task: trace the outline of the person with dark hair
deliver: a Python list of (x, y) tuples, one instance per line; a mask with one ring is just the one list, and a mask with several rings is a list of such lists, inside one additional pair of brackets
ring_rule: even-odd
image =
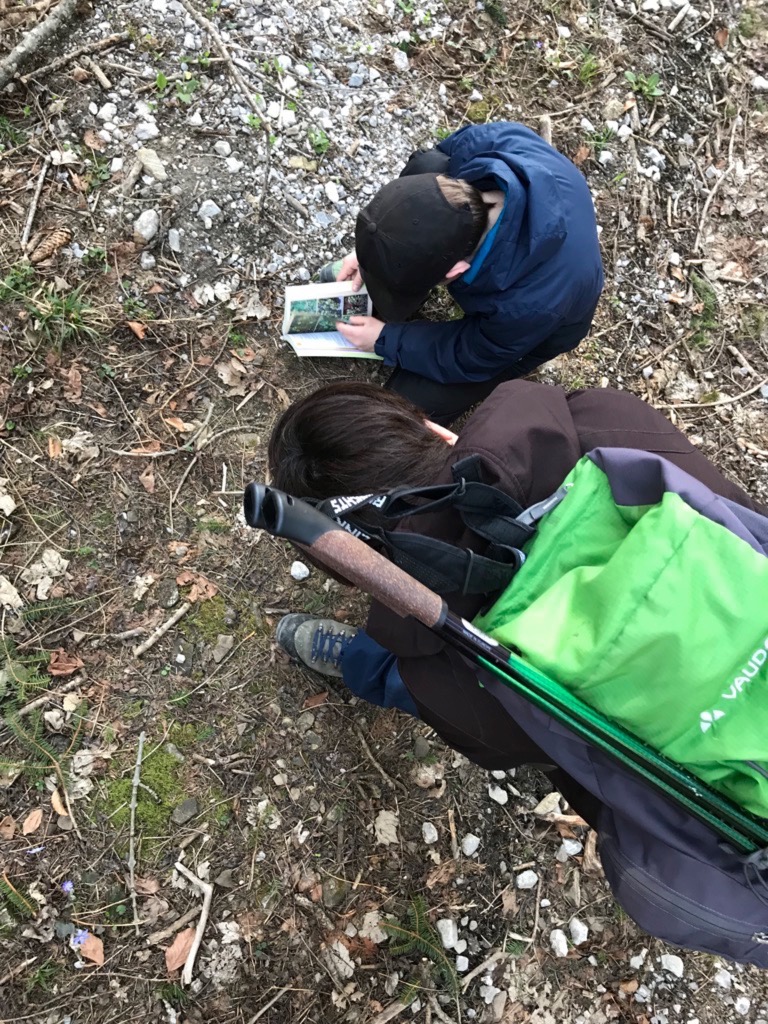
[[(401, 487), (451, 483), (451, 466), (467, 456), (479, 456), (484, 481), (503, 490), (525, 508), (551, 496), (584, 453), (598, 447), (632, 448), (660, 454), (721, 495), (747, 507), (760, 509), (741, 488), (727, 480), (663, 415), (629, 392), (607, 389), (587, 389), (567, 393), (558, 387), (523, 380), (501, 384), (469, 419), (459, 435), (426, 420), (422, 411), (400, 396), (366, 383), (346, 382), (325, 386), (287, 409), (273, 429), (268, 455), (272, 483), (294, 496), (320, 498), (370, 494)], [(277, 640), (294, 658), (321, 673), (338, 676), (358, 696), (380, 706), (398, 707), (425, 720), (449, 745), (491, 771), (548, 760), (478, 683), (475, 670), (460, 654), (414, 620), (404, 619), (373, 601), (365, 630), (303, 614), (286, 615), (278, 625)], [(395, 529), (422, 533), (483, 555), (488, 546), (449, 509), (399, 521)], [(452, 611), (471, 622), (486, 602), (483, 596), (453, 594), (446, 598)]]
[[(379, 353), (386, 365), (396, 367), (386, 386), (409, 398), (439, 423), (446, 424), (489, 395), (500, 382), (530, 374), (537, 366), (574, 347), (587, 335), (604, 282), (593, 201), (585, 179), (575, 165), (534, 132), (520, 124), (501, 122), (461, 128), (432, 150), (414, 154), (399, 178), (385, 185), (357, 216), (355, 250), (332, 271), (325, 267), (320, 278), (364, 282), (373, 301), (374, 315), (337, 324), (338, 331), (360, 350)], [(443, 281), (465, 316), (443, 322), (405, 321), (421, 307), (431, 289)]]

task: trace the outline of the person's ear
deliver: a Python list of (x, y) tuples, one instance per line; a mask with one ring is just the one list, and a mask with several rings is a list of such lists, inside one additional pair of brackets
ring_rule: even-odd
[(449, 281), (455, 280), (458, 277), (470, 269), (470, 263), (464, 260), (460, 260), (445, 274), (445, 279)]
[(455, 445), (459, 436), (448, 428), (438, 424), (426, 418), (424, 422), (428, 429), (430, 430), (451, 446)]

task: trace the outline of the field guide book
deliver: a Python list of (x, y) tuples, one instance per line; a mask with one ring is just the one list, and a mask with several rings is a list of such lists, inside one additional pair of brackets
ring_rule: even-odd
[(366, 290), (355, 291), (351, 282), (331, 282), (326, 284), (314, 284), (286, 287), (282, 338), (288, 342), (299, 357), (340, 357), (378, 359), (382, 358), (374, 353), (359, 351), (336, 330), (337, 321), (348, 322), (351, 316), (372, 315), (372, 302)]

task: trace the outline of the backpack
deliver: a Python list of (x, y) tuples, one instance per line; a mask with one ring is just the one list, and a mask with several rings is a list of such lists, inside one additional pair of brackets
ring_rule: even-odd
[[(722, 498), (659, 455), (627, 449), (596, 449), (581, 459), (554, 497), (527, 514), (501, 492), (481, 484), (481, 465), (468, 459), (454, 467), (455, 484), (425, 495), (431, 489), (400, 490), (393, 496), (367, 496), (335, 511), (354, 532), (354, 512), (374, 501), (400, 515), (419, 514), (418, 501), (440, 501), (442, 509), (474, 492), (473, 521), (463, 506), (457, 513), (478, 535), (520, 552), (502, 563), (510, 580), (471, 627), (490, 658), (501, 641), (517, 651), (521, 677), (543, 682), (538, 696), (523, 686), (513, 688), (495, 672), (480, 668), (478, 679), (528, 735), (566, 773), (601, 802), (596, 826), (603, 869), (616, 899), (642, 929), (673, 944), (768, 968), (768, 819), (768, 670), (768, 518)], [(665, 792), (649, 784), (648, 764), (675, 772), (677, 764), (692, 784), (684, 800), (673, 785)], [(617, 758), (610, 735), (627, 736), (628, 729), (648, 756)], [(601, 725), (602, 733), (575, 726), (558, 709), (566, 705)], [(413, 565), (429, 563), (431, 550), (412, 533), (408, 557)], [(442, 549), (443, 575), (456, 579), (459, 573), (444, 571), (452, 556)], [(466, 567), (473, 557), (456, 551), (454, 565)], [(391, 536), (369, 541), (396, 550)], [(748, 841), (728, 824), (734, 821), (747, 830)]]

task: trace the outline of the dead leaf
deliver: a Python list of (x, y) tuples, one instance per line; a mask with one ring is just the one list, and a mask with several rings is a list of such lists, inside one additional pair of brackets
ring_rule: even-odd
[(328, 700), (329, 692), (326, 690), (310, 696), (304, 701), (303, 708), (313, 708), (321, 705)]
[(581, 167), (585, 161), (589, 158), (591, 151), (590, 147), (586, 145), (580, 145), (572, 159), (574, 164)]
[(75, 66), (72, 72), (72, 78), (76, 81), (80, 83), (88, 81), (90, 77), (89, 73), (83, 68), (79, 66)]
[(102, 939), (89, 932), (84, 942), (79, 946), (79, 950), (81, 957), (90, 961), (98, 966), (104, 965), (104, 951)]
[(48, 440), (48, 449), (49, 459), (54, 460), (60, 458), (63, 450), (61, 440), (55, 435), (49, 435)]
[(72, 675), (77, 671), (85, 666), (83, 661), (75, 655), (71, 655), (62, 648), (52, 651), (48, 668), (49, 673), (55, 677)]
[(151, 462), (140, 475), (139, 480), (146, 492), (153, 495), (155, 491), (155, 480), (153, 466)]
[(714, 37), (717, 46), (721, 49), (726, 49), (729, 38), (729, 30), (725, 27), (721, 27), (715, 32)]
[(178, 586), (185, 586), (190, 585), (191, 589), (186, 599), (191, 603), (212, 598), (218, 594), (218, 587), (213, 583), (203, 576), (188, 570), (183, 570), (176, 579)]
[(67, 370), (62, 369), (61, 374), (65, 381), (64, 394), (65, 398), (69, 401), (76, 402), (80, 400), (82, 393), (82, 376), (78, 367), (74, 364)]
[(136, 876), (134, 880), (134, 885), (136, 893), (140, 895), (153, 895), (159, 891), (160, 887), (159, 881), (155, 878)]
[(143, 340), (146, 334), (147, 328), (145, 324), (137, 321), (127, 321), (126, 325), (139, 340)]
[(637, 979), (634, 978), (621, 982), (619, 987), (621, 992), (627, 995), (632, 995), (638, 990), (639, 984)]
[(238, 916), (236, 920), (240, 927), (242, 937), (246, 941), (254, 940), (259, 941), (263, 939), (264, 935), (263, 927), (265, 919), (265, 914), (257, 910), (249, 910)]
[(215, 367), (217, 375), (220, 379), (228, 388), (227, 396), (246, 396), (245, 380), (247, 373), (246, 369), (240, 361), (234, 357), (227, 362), (219, 362)]
[(425, 880), (425, 884), (428, 889), (444, 885), (452, 881), (455, 877), (458, 865), (455, 860), (449, 860), (439, 865), (430, 871)]
[(16, 827), (16, 823), (13, 817), (7, 814), (0, 822), (0, 840), (4, 840), (7, 841), (12, 839), (15, 833)]
[(159, 283), (155, 283), (147, 290), (147, 294), (153, 295), (156, 294), (164, 294), (164, 290), (163, 286)]
[(43, 812), (42, 808), (36, 808), (35, 810), (31, 811), (25, 819), (22, 825), (22, 835), (25, 836), (34, 833), (41, 825), (43, 818)]
[(84, 134), (83, 141), (86, 146), (94, 150), (101, 152), (106, 148), (106, 142), (92, 129), (87, 129)]
[(51, 804), (55, 813), (60, 816), (68, 816), (69, 812), (66, 807), (57, 789), (55, 789), (51, 794)]
[(179, 932), (171, 946), (165, 949), (166, 961), (166, 967), (169, 973), (181, 968), (185, 963), (195, 937), (195, 928), (188, 928)]
[(136, 455), (155, 454), (161, 450), (161, 445), (159, 441), (155, 440), (151, 440), (141, 447), (130, 450), (132, 455)]
[(176, 416), (171, 416), (164, 419), (165, 422), (176, 430), (181, 433), (188, 433), (194, 431), (194, 424), (187, 423)]
[(516, 894), (513, 886), (509, 885), (501, 894), (502, 908), (502, 916), (506, 919), (512, 919), (518, 914), (518, 906)]

